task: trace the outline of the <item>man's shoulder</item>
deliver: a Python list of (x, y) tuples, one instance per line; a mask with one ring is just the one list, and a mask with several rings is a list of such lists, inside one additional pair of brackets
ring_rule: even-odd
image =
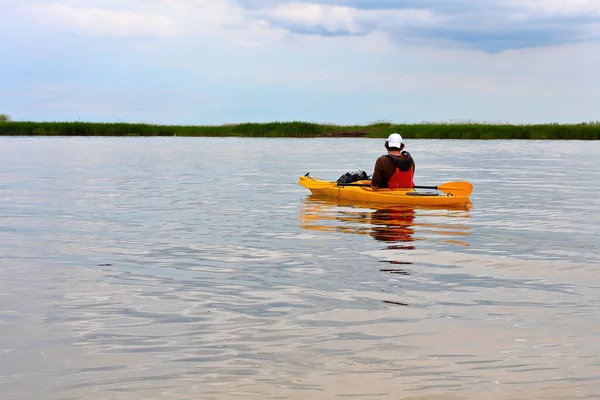
[(389, 164), (391, 165), (394, 164), (394, 159), (387, 155), (382, 155), (376, 160), (376, 164), (384, 165)]
[(377, 159), (380, 160), (392, 160), (393, 162), (393, 158), (394, 156), (387, 154), (383, 155), (382, 155)]
[(387, 155), (387, 159), (388, 158), (392, 160), (401, 160), (412, 159), (412, 158), (411, 154), (407, 151), (402, 151), (400, 156), (392, 155)]

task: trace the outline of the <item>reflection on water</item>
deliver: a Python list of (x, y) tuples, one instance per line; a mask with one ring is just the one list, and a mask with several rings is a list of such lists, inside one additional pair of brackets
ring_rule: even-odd
[(372, 236), (377, 240), (387, 242), (410, 242), (414, 240), (413, 237), (414, 231), (412, 227), (415, 216), (415, 212), (414, 208), (404, 207), (391, 207), (386, 209), (377, 209), (371, 214)]
[[(600, 199), (592, 188), (600, 186), (600, 145), (593, 143), (496, 141), (411, 141), (411, 153), (419, 156), (419, 184), (465, 179), (474, 182), (473, 209), (430, 209), (337, 203), (313, 197), (295, 182), (307, 170), (325, 178), (339, 176), (339, 150), (358, 167), (370, 166), (380, 150), (366, 151), (374, 143), (365, 139), (123, 138), (0, 138), (0, 321), (0, 400), (269, 399), (492, 399), (549, 399), (600, 398), (600, 279), (598, 275)], [(556, 167), (556, 152), (571, 160), (570, 168)], [(512, 162), (510, 166), (497, 165), (499, 151)]]
[[(384, 250), (395, 250), (394, 259), (384, 258), (378, 262), (394, 265), (410, 265), (414, 262), (398, 260), (399, 254), (405, 254), (401, 251), (410, 251), (418, 249), (420, 244), (427, 248), (424, 242), (443, 242), (447, 244), (462, 246), (470, 246), (466, 239), (470, 234), (470, 227), (460, 220), (469, 218), (469, 207), (450, 208), (403, 206), (380, 204), (351, 202), (315, 195), (309, 195), (304, 200), (299, 213), (301, 228), (306, 230), (331, 231), (349, 234), (367, 234), (377, 241), (385, 244)], [(378, 271), (394, 275), (411, 276), (410, 272), (402, 268), (382, 268)], [(408, 303), (388, 300), (381, 300), (387, 304), (408, 306)]]
[(360, 203), (356, 202), (351, 203), (316, 195), (309, 195), (305, 199), (300, 210), (300, 226), (304, 229), (309, 230), (332, 231), (356, 234), (368, 234), (378, 241), (387, 243), (387, 249), (406, 250), (415, 249), (414, 241), (441, 241), (451, 244), (463, 246), (470, 246), (466, 239), (471, 233), (471, 227), (462, 221), (469, 218), (469, 208), (451, 208), (403, 206), (398, 206), (386, 204)]

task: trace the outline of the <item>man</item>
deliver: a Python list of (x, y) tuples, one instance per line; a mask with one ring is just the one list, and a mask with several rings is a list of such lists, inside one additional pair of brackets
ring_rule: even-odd
[(415, 185), (413, 180), (415, 168), (415, 164), (413, 159), (408, 151), (402, 151), (405, 147), (400, 134), (396, 133), (392, 133), (388, 138), (385, 144), (388, 154), (380, 157), (376, 161), (370, 187), (376, 188), (411, 188)]

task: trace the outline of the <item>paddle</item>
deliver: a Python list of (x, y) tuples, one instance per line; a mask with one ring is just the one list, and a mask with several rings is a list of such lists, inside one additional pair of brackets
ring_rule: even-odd
[[(472, 193), (473, 187), (470, 182), (448, 182), (441, 185), (435, 186), (415, 186), (412, 188), (421, 189), (429, 189), (438, 190), (445, 193), (451, 194), (455, 196), (468, 196)], [(352, 186), (371, 187), (371, 184), (357, 184), (347, 183), (345, 184), (340, 184), (337, 186)]]

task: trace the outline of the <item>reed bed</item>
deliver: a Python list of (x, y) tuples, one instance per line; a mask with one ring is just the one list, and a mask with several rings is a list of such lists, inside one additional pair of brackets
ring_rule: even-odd
[(576, 124), (553, 124), (519, 125), (504, 123), (449, 122), (443, 123), (394, 124), (389, 122), (379, 122), (367, 125), (355, 125), (347, 126), (306, 122), (282, 122), (233, 124), (217, 126), (193, 126), (159, 125), (136, 123), (99, 123), (77, 122), (6, 122), (0, 122), (0, 136), (183, 136), (194, 137), (198, 136), (225, 137), (229, 136), (250, 137), (363, 137), (381, 138), (386, 137), (391, 133), (397, 132), (408, 138), (415, 139), (522, 139), (545, 140), (600, 140), (600, 121), (587, 122)]

